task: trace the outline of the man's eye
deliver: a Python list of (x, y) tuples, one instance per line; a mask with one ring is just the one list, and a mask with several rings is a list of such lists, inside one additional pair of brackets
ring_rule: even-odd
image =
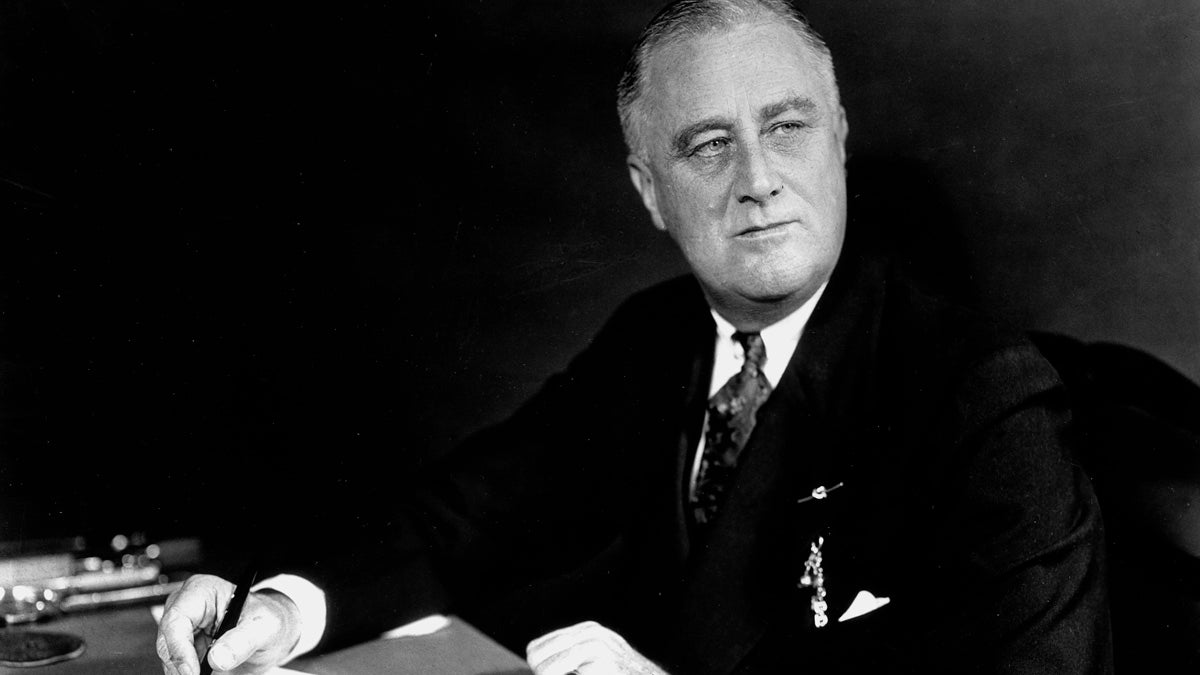
[(694, 147), (692, 154), (693, 156), (708, 157), (712, 157), (718, 155), (726, 149), (730, 143), (729, 138), (717, 137), (706, 141)]
[(772, 131), (784, 135), (789, 135), (797, 133), (803, 130), (807, 126), (800, 122), (782, 122), (772, 127)]

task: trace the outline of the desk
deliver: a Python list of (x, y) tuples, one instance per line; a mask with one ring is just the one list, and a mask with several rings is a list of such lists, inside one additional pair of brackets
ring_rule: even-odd
[[(7, 675), (152, 675), (163, 674), (154, 647), (157, 626), (147, 607), (124, 608), (80, 614), (37, 624), (31, 629), (71, 633), (82, 636), (86, 643), (86, 650), (82, 656), (72, 660), (38, 668), (11, 668), (0, 666), (0, 673)], [(18, 630), (23, 629), (19, 627), (3, 630)]]
[[(378, 673), (449, 675), (526, 675), (530, 672), (523, 660), (504, 649), (463, 621), (453, 618), (449, 627), (430, 635), (379, 640), (314, 658), (296, 660), (289, 668), (316, 675), (371, 675)], [(67, 617), (37, 625), (38, 629), (72, 633), (83, 636), (87, 644), (85, 654), (73, 660), (40, 668), (0, 668), (2, 675), (162, 675), (154, 646), (157, 627), (147, 607), (133, 607), (95, 612)]]
[(317, 675), (364, 675), (380, 673), (403, 673), (441, 675), (527, 675), (532, 674), (525, 662), (461, 620), (453, 619), (448, 627), (429, 635), (378, 640), (311, 659), (298, 660), (287, 667)]

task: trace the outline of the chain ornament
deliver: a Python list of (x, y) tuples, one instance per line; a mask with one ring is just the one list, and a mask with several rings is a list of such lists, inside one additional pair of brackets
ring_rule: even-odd
[(814, 616), (814, 624), (818, 629), (828, 625), (826, 594), (824, 583), (824, 571), (822, 565), (822, 549), (824, 542), (824, 537), (819, 535), (818, 540), (810, 544), (810, 554), (805, 564), (805, 569), (797, 587), (804, 588), (812, 588), (813, 592), (810, 605)]

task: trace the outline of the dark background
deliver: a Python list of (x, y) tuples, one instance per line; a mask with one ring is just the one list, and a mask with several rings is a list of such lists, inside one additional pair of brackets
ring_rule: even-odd
[[(0, 540), (147, 529), (154, 536), (199, 533), (228, 538), (274, 531), (324, 538), (363, 493), (391, 484), (474, 428), (502, 417), (583, 345), (623, 296), (685, 269), (667, 241), (651, 228), (627, 177), (612, 94), (629, 46), (658, 3), (531, 1), (441, 2), (417, 9), (401, 3), (242, 3), (227, 10), (212, 3), (5, 0), (0, 18)], [(1031, 327), (1138, 346), (1200, 380), (1200, 7), (1191, 0), (872, 1), (807, 3), (805, 10), (832, 47), (850, 123), (852, 211), (886, 241), (969, 301)]]

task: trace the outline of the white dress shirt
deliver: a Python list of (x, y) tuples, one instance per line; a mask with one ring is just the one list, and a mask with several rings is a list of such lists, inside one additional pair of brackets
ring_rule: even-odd
[[(319, 643), (326, 625), (326, 607), (324, 592), (306, 579), (292, 575), (280, 575), (266, 580), (255, 586), (254, 591), (269, 589), (283, 593), (293, 600), (300, 611), (301, 625), (301, 639), (287, 659), (292, 659), (309, 651)], [(761, 370), (773, 389), (777, 386), (799, 342), (804, 329), (827, 285), (823, 284), (815, 294), (799, 308), (781, 320), (763, 329), (760, 334), (764, 342), (766, 358)], [(732, 338), (737, 329), (714, 310), (710, 310), (716, 325), (717, 333), (714, 345), (714, 360), (709, 390), (710, 398), (733, 376), (740, 371), (744, 360), (743, 348)], [(691, 471), (690, 491), (694, 489), (704, 445), (704, 439), (702, 434)]]

